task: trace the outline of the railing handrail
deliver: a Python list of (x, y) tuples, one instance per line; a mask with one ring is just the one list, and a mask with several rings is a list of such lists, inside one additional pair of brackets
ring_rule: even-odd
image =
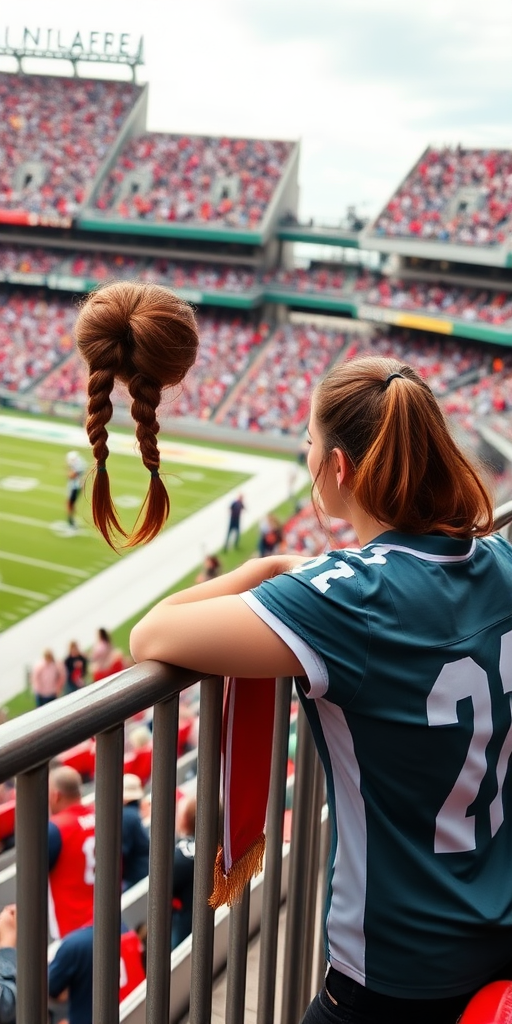
[(0, 782), (31, 769), (37, 765), (50, 760), (71, 747), (122, 722), (158, 702), (171, 697), (204, 677), (204, 674), (171, 666), (158, 662), (145, 662), (129, 668), (108, 679), (92, 684), (61, 700), (53, 702), (0, 725)]

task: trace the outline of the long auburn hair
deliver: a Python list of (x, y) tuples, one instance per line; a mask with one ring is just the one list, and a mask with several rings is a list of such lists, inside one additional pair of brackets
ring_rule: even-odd
[[(170, 508), (169, 494), (159, 475), (160, 457), (157, 441), (159, 426), (156, 415), (163, 388), (179, 384), (195, 361), (198, 347), (198, 332), (194, 314), (190, 305), (166, 288), (158, 285), (127, 282), (111, 283), (91, 293), (81, 305), (75, 329), (77, 347), (88, 366), (88, 414), (86, 427), (96, 463), (92, 497), (92, 513), (95, 524), (111, 547), (117, 550), (119, 534), (125, 541), (125, 548), (152, 540), (166, 521)], [(113, 410), (111, 395), (116, 379), (126, 385), (132, 399), (131, 414), (136, 424), (136, 435), (143, 463), (151, 474), (148, 491), (132, 533), (128, 535), (121, 525), (112, 499), (106, 463), (109, 455), (107, 424), (111, 418)]]
[[(352, 470), (350, 488), (357, 502), (371, 516), (399, 531), (415, 534), (439, 532), (455, 537), (485, 536), (493, 532), (493, 503), (488, 489), (476, 469), (454, 441), (435, 397), (427, 384), (413, 368), (394, 359), (369, 356), (334, 365), (317, 386), (314, 395), (315, 417), (323, 438), (323, 457), (317, 477), (326, 472), (333, 449), (340, 448), (348, 459)], [(402, 375), (388, 380), (393, 373)]]

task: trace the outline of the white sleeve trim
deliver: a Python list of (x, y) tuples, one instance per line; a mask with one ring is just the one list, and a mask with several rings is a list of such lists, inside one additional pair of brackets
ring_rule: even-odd
[(316, 699), (324, 696), (328, 688), (329, 682), (327, 668), (323, 658), (289, 627), (257, 599), (253, 593), (249, 591), (239, 595), (250, 608), (283, 640), (296, 656), (302, 665), (310, 684), (310, 690), (305, 696)]

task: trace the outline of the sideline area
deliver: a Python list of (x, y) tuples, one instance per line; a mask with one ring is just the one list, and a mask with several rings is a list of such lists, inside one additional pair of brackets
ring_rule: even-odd
[[(217, 450), (163, 439), (158, 443), (163, 456), (177, 462), (241, 471), (252, 475), (241, 487), (235, 488), (175, 526), (169, 528), (147, 546), (141, 548), (8, 629), (0, 637), (0, 663), (2, 667), (0, 701), (5, 702), (25, 689), (28, 669), (47, 647), (53, 648), (57, 657), (64, 657), (71, 640), (78, 639), (84, 649), (92, 645), (99, 627), (114, 630), (173, 586), (202, 562), (206, 554), (222, 548), (227, 530), (229, 505), (242, 490), (246, 509), (241, 523), (244, 531), (260, 521), (265, 514), (303, 488), (308, 479), (307, 470), (290, 461), (249, 454)], [(0, 417), (0, 434), (37, 438), (72, 447), (90, 449), (85, 430), (77, 426), (25, 418)], [(133, 436), (114, 432), (108, 436), (111, 450), (135, 454)], [(172, 497), (172, 480), (168, 486)]]

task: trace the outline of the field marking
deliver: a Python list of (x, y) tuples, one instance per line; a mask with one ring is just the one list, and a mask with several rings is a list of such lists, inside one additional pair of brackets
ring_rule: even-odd
[(48, 595), (13, 586), (8, 585), (2, 582), (0, 585), (0, 591), (15, 594), (19, 596), (30, 598), (47, 603), (50, 599)]
[(76, 576), (85, 579), (89, 578), (90, 574), (88, 571), (74, 567), (67, 566), (27, 556), (17, 555), (0, 550), (0, 560), (6, 560), (58, 572)]
[(49, 530), (60, 537), (67, 535), (62, 532), (64, 529), (69, 530), (69, 536), (89, 536), (93, 535), (92, 531), (86, 528), (79, 527), (76, 531), (71, 529), (65, 521), (51, 522), (26, 516), (22, 516), (11, 513), (0, 512), (0, 520), (17, 523), (23, 525)]
[(43, 467), (42, 463), (34, 463), (22, 461), (16, 459), (12, 459), (4, 457), (0, 457), (0, 464), (12, 466), (20, 468), (35, 470), (41, 470)]

